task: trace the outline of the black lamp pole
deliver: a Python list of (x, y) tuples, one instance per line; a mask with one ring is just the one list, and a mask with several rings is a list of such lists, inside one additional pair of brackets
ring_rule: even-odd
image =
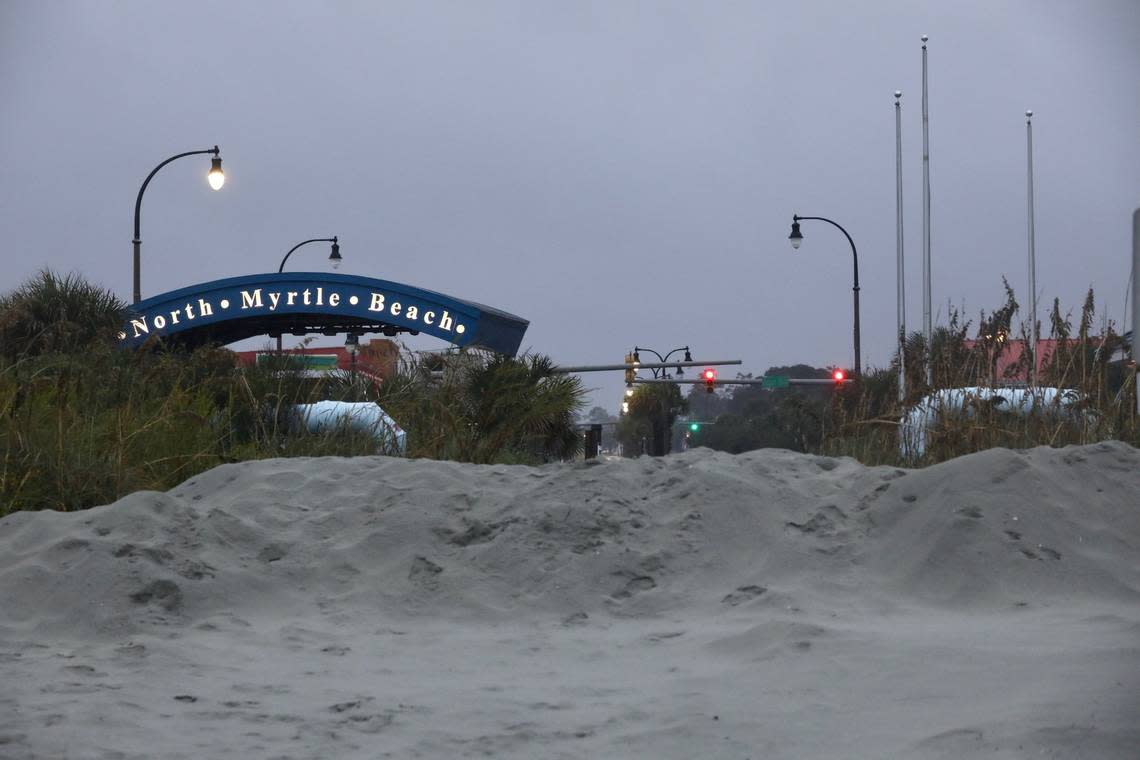
[(138, 303), (141, 299), (140, 267), (141, 257), (140, 214), (143, 195), (150, 181), (161, 168), (175, 160), (191, 155), (208, 154), (214, 154), (208, 176), (211, 187), (216, 190), (220, 189), (224, 183), (224, 174), (222, 170), (219, 147), (215, 145), (212, 149), (185, 152), (175, 155), (163, 161), (150, 172), (142, 184), (137, 197), (134, 212), (133, 265), (133, 302)]
[(856, 377), (861, 376), (860, 341), (860, 314), (859, 295), (860, 291), (859, 280), (857, 250), (852, 238), (842, 226), (832, 220), (822, 217), (793, 215), (792, 233), (788, 236), (794, 249), (798, 249), (803, 237), (800, 230), (799, 222), (803, 220), (816, 220), (826, 222), (840, 230), (847, 239), (851, 247), (853, 257), (854, 277), (853, 291), (854, 313), (853, 325), (854, 347), (854, 373)]
[[(309, 243), (316, 242), (328, 242), (332, 243), (329, 259), (335, 269), (339, 266), (343, 258), (339, 251), (338, 237), (334, 236), (331, 238), (322, 238), (305, 240), (292, 247), (283, 258), (279, 267), (279, 273), (283, 272), (284, 265), (293, 252), (299, 248)], [(282, 336), (278, 334), (277, 339), (277, 352), (279, 353), (283, 350)]]
[(329, 259), (334, 267), (338, 267), (342, 260), (342, 257), (339, 251), (338, 236), (330, 238), (321, 238), (305, 240), (292, 247), (282, 260), (279, 269), (279, 273), (283, 272), (284, 265), (293, 252), (302, 246), (314, 242), (328, 242), (332, 243), (331, 251)]
[[(668, 431), (663, 424), (668, 417), (668, 410), (664, 396), (660, 397), (662, 409), (662, 426), (653, 428), (653, 456), (664, 456), (666, 451)], [(640, 362), (639, 351), (648, 351), (658, 358), (660, 363), (664, 364), (668, 362), (669, 357), (680, 351), (685, 351), (684, 361), (692, 361), (688, 346), (683, 346), (672, 350), (663, 356), (654, 349), (635, 346), (633, 354), (635, 364)], [(651, 369), (655, 380), (659, 377), (666, 380), (669, 376), (666, 367)], [(678, 376), (683, 376), (683, 369), (678, 365), (677, 370)]]
[(354, 333), (349, 333), (346, 337), (346, 349), (350, 355), (350, 381), (351, 385), (355, 390), (356, 376), (356, 368), (357, 354), (359, 351), (359, 337)]
[[(639, 354), (640, 351), (647, 351), (653, 354), (659, 359), (660, 363), (667, 363), (669, 357), (678, 352), (685, 351), (685, 356), (684, 361), (688, 362), (692, 361), (688, 346), (684, 346), (674, 349), (663, 356), (653, 349), (635, 346), (634, 351), (634, 360), (636, 364), (640, 361)], [(666, 368), (660, 368), (660, 375), (663, 379), (668, 377)], [(656, 380), (658, 377), (658, 369), (654, 367), (651, 371)], [(677, 370), (678, 376), (683, 376), (683, 369), (678, 365)]]

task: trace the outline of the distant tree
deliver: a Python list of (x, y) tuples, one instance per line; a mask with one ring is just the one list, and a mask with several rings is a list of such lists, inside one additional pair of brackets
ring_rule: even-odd
[(629, 411), (618, 425), (617, 435), (627, 455), (647, 453), (653, 456), (662, 456), (668, 452), (673, 424), (679, 414), (687, 410), (688, 406), (677, 385), (673, 383), (639, 385), (628, 399)]
[[(713, 424), (702, 424), (697, 431), (691, 431), (688, 441), (689, 446), (704, 446), (733, 453), (771, 447), (808, 451), (820, 444), (826, 409), (836, 395), (836, 389), (830, 384), (769, 389), (757, 384), (728, 385), (730, 390), (709, 394), (701, 387), (695, 385), (689, 394), (690, 420)], [(770, 367), (764, 375), (803, 379), (825, 379), (831, 377), (831, 370), (803, 364)], [(738, 379), (753, 379), (749, 375), (737, 375)]]
[(581, 416), (582, 423), (602, 423), (610, 421), (612, 417), (608, 411), (604, 407), (598, 406), (594, 406), (587, 412)]
[(615, 426), (618, 421), (617, 417), (609, 413), (604, 407), (594, 405), (581, 419), (584, 424), (599, 424), (603, 425), (600, 446), (604, 450), (613, 450), (616, 446), (616, 435)]

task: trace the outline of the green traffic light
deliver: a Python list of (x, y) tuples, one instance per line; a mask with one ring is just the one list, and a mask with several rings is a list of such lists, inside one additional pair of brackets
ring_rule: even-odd
[(700, 426), (699, 423), (695, 422), (691, 423), (689, 427), (691, 431), (695, 432), (699, 431)]

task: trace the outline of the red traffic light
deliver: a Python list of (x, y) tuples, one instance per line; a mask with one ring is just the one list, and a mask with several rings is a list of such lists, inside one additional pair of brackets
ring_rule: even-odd
[(841, 369), (836, 369), (833, 373), (833, 379), (837, 382), (841, 382), (845, 379), (846, 375), (845, 371)]
[(713, 393), (715, 385), (717, 374), (716, 370), (712, 368), (707, 368), (702, 371), (701, 376), (705, 384), (706, 389), (708, 393)]

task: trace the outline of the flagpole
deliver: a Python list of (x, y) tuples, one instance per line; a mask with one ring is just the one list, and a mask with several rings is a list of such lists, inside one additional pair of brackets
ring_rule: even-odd
[(898, 398), (901, 404), (906, 399), (905, 354), (906, 333), (905, 328), (905, 297), (904, 252), (902, 170), (901, 91), (895, 91), (896, 131), (896, 238), (897, 260), (896, 268), (897, 284), (898, 359)]
[(1028, 246), (1029, 301), (1030, 337), (1031, 341), (1029, 378), (1031, 387), (1037, 386), (1037, 369), (1039, 338), (1037, 320), (1035, 254), (1033, 157), (1032, 140), (1032, 110), (1026, 110), (1027, 162)]
[[(1140, 381), (1140, 374), (1136, 374), (1137, 368), (1140, 363), (1140, 311), (1138, 304), (1140, 300), (1140, 207), (1134, 211), (1132, 218), (1132, 331), (1131, 346), (1132, 352), (1134, 389)], [(1137, 413), (1140, 414), (1140, 392), (1137, 392)]]
[(928, 92), (927, 35), (922, 35), (922, 118), (923, 144), (923, 329), (926, 347), (926, 358), (925, 365), (927, 386), (933, 386), (932, 356), (933, 352), (932, 342), (931, 285), (931, 249), (930, 216), (931, 212), (929, 166)]

